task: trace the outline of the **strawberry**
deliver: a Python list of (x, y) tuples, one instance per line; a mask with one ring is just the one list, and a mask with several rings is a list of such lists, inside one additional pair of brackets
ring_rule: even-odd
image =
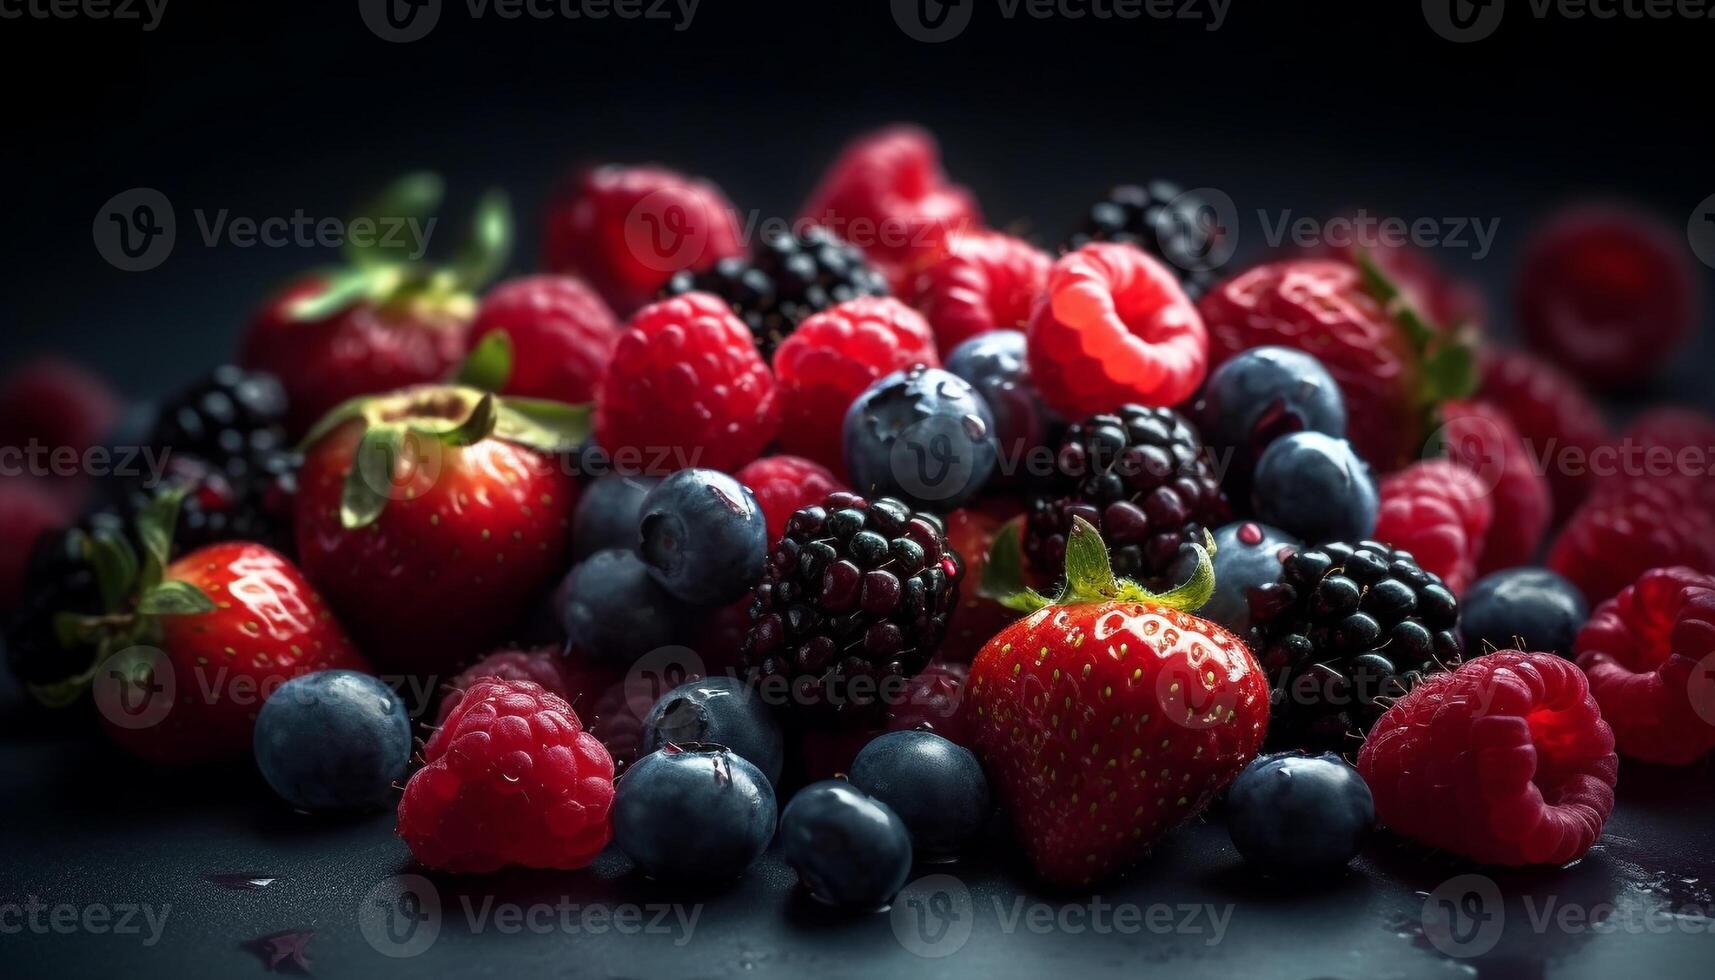
[[(950, 512), (945, 519), (948, 544), (964, 559), (967, 581), (981, 581), (993, 542), (1007, 521), (1020, 515), (1021, 509), (1017, 502), (1006, 498), (997, 498)], [(1018, 618), (1018, 614), (976, 589), (965, 589), (952, 615), (939, 657), (943, 660), (958, 663), (968, 663), (997, 632)]]
[(446, 267), (432, 267), (420, 254), (435, 223), (427, 217), (438, 205), (443, 191), (439, 177), (417, 173), (403, 178), (366, 210), (377, 234), (367, 248), (348, 247), (347, 267), (314, 273), (294, 282), (267, 302), (253, 319), (240, 345), (241, 366), (274, 374), (285, 387), (289, 402), (288, 429), (300, 436), (329, 411), (351, 398), (444, 379), (467, 351), (467, 336), (478, 306), (472, 293), (499, 271), (511, 247), (511, 216), (505, 197), (492, 191), (478, 204), (471, 239), (457, 261)]
[(404, 669), (439, 670), (500, 641), (564, 567), (578, 485), (558, 454), (572, 451), (585, 437), (587, 411), (552, 402), (500, 398), (463, 386), (420, 386), (382, 397), (352, 400), (323, 420), (309, 436), (295, 506), (296, 540), (305, 571), (350, 624), (364, 648), (379, 661)]
[[(1079, 517), (1066, 545), (1066, 586), (1053, 600), (1027, 589), (1010, 593), (1004, 602), (1029, 614), (991, 639), (971, 666), (967, 698), (975, 746), (1008, 807), (1024, 848), (1038, 873), (1051, 884), (1085, 886), (1135, 865), (1163, 833), (1198, 814), (1258, 751), (1267, 728), (1269, 692), (1264, 673), (1243, 642), (1221, 627), (1190, 614), (1213, 594), (1214, 572), (1208, 553), (1198, 548), (1198, 570), (1186, 584), (1160, 596), (1113, 576), (1105, 546), (1094, 527)], [(996, 595), (1019, 582), (1018, 533), (1010, 529), (992, 551), (984, 590)]]
[(85, 652), (91, 665), (82, 675), (31, 691), (50, 706), (67, 704), (89, 686), (109, 737), (128, 752), (156, 765), (189, 766), (247, 756), (255, 717), (272, 690), (296, 676), (326, 669), (368, 670), (368, 666), (302, 573), (284, 556), (254, 542), (224, 542), (199, 549), (169, 564), (168, 557), (181, 494), (167, 493), (148, 504), (137, 516), (136, 539), (144, 546), (141, 560), (125, 534), (99, 532), (82, 539), (90, 565), (95, 569), (106, 612), (98, 616), (61, 612), (55, 625), (62, 645)]

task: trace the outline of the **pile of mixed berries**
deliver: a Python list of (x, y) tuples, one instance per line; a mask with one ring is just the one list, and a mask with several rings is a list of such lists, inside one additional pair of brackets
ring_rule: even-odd
[[(857, 910), (886, 907), (918, 864), (1016, 848), (1047, 882), (1085, 887), (1122, 873), (1221, 794), (1235, 849), (1262, 874), (1337, 874), (1376, 828), (1485, 864), (1562, 864), (1592, 846), (1612, 809), (1620, 757), (1683, 766), (1715, 750), (1715, 486), (1704, 473), (1574, 471), (1549, 452), (1715, 453), (1715, 420), (1687, 409), (1655, 409), (1616, 435), (1587, 391), (1644, 382), (1692, 326), (1694, 287), (1683, 258), (1635, 214), (1580, 211), (1546, 228), (1530, 250), (1517, 302), (1530, 353), (1493, 344), (1471, 292), (1414, 251), (1378, 245), (1213, 269), (1201, 201), (1160, 180), (1113, 188), (1053, 251), (992, 228), (924, 131), (900, 126), (858, 139), (833, 164), (792, 226), (747, 243), (737, 210), (713, 184), (655, 167), (602, 166), (580, 174), (545, 214), (543, 270), (490, 285), (507, 263), (511, 216), (499, 194), (481, 199), (468, 247), (446, 265), (377, 249), (289, 284), (255, 311), (230, 363), (155, 406), (127, 412), (101, 380), (58, 360), (25, 365), (0, 386), (0, 446), (111, 447), (147, 464), (110, 477), (0, 481), (0, 595), (9, 670), (42, 707), (102, 726), (122, 750), (157, 766), (197, 766), (250, 754), (273, 792), (302, 812), (396, 807), (398, 832), (424, 869), (582, 868), (612, 846), (655, 880), (728, 881), (774, 847), (817, 900)], [(415, 173), (376, 203), (434, 209), (440, 181)]]

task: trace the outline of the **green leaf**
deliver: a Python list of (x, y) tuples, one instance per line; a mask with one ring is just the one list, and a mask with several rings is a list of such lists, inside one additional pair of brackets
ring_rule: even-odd
[(391, 498), (394, 474), (406, 435), (405, 429), (397, 425), (387, 424), (374, 426), (365, 431), (356, 451), (342, 490), (341, 509), (341, 523), (346, 530), (366, 527), (379, 517)]
[(139, 577), (141, 587), (145, 592), (160, 583), (165, 568), (170, 562), (172, 542), (185, 491), (176, 487), (159, 494), (147, 503), (139, 512), (135, 520), (135, 528), (144, 553), (142, 568)]
[(1215, 542), (1206, 532), (1204, 545), (1192, 545), (1199, 562), (1189, 581), (1165, 593), (1153, 593), (1133, 581), (1114, 577), (1106, 545), (1096, 528), (1083, 518), (1074, 517), (1072, 530), (1068, 537), (1065, 552), (1066, 567), (1061, 591), (1051, 599), (1024, 587), (1005, 594), (1001, 591), (1020, 563), (1017, 555), (1021, 530), (1017, 521), (1002, 529), (990, 551), (990, 568), (997, 562), (1003, 567), (992, 582), (986, 568), (982, 594), (1013, 610), (1029, 613), (1047, 606), (1083, 605), (1115, 601), (1135, 602), (1190, 612), (1203, 606), (1213, 594), (1215, 580), (1211, 556)]
[(1023, 518), (1009, 522), (999, 531), (991, 546), (978, 593), (1010, 610), (1028, 613), (1044, 607), (1051, 601), (1025, 584), (1021, 543)]
[(31, 697), (44, 707), (56, 710), (66, 708), (77, 702), (91, 686), (96, 667), (93, 663), (88, 669), (80, 673), (55, 682), (43, 684), (26, 684), (27, 689)]
[(489, 392), (499, 393), (510, 379), (513, 368), (514, 349), (510, 336), (502, 330), (493, 330), (483, 337), (462, 364), (455, 383)]
[(565, 453), (574, 451), (589, 438), (592, 410), (589, 404), (575, 405), (543, 399), (507, 398), (498, 400), (494, 435), (499, 439), (550, 453)]
[(365, 409), (374, 396), (363, 395), (349, 399), (337, 406), (315, 423), (299, 443), (297, 448), (299, 452), (305, 451), (319, 442), (333, 431), (351, 420), (363, 417)]
[(500, 190), (490, 190), (480, 199), (475, 213), (469, 238), (448, 270), (451, 288), (459, 291), (474, 292), (498, 275), (510, 257), (514, 235), (512, 214), (508, 197)]
[(1422, 367), (1428, 400), (1436, 404), (1449, 400), (1467, 398), (1475, 394), (1479, 384), (1476, 351), (1472, 345), (1457, 339), (1438, 346), (1425, 357)]
[(1133, 598), (1132, 592), (1141, 593), (1138, 600), (1187, 612), (1194, 612), (1206, 604), (1212, 596), (1216, 585), (1216, 579), (1212, 559), (1217, 547), (1212, 537), (1206, 530), (1204, 544), (1190, 544), (1197, 556), (1197, 565), (1191, 577), (1184, 583), (1167, 592), (1159, 594), (1150, 593), (1131, 583), (1122, 583), (1122, 592), (1126, 593), (1126, 598)]
[(375, 264), (355, 266), (326, 273), (321, 291), (297, 300), (287, 310), (288, 317), (297, 322), (311, 322), (323, 320), (362, 301), (384, 301), (410, 279), (403, 267), (396, 264)]
[(496, 396), (484, 393), (464, 422), (452, 428), (433, 433), (433, 437), (449, 447), (461, 447), (473, 445), (485, 439), (495, 431), (497, 417)]
[[(351, 220), (368, 219), (377, 223), (377, 237), (384, 237), (389, 226), (402, 222), (416, 222), (419, 227), (438, 210), (444, 197), (445, 185), (443, 179), (435, 172), (421, 171), (404, 175), (363, 206)], [(344, 253), (348, 260), (359, 265), (371, 265), (395, 260), (398, 250), (413, 248), (410, 243), (373, 243), (363, 248), (347, 241)]]
[(1068, 536), (1065, 548), (1065, 584), (1056, 604), (1070, 604), (1101, 601), (1118, 597), (1120, 589), (1112, 570), (1106, 545), (1096, 528), (1083, 518), (1074, 517), (1072, 530)]
[(123, 534), (113, 530), (104, 528), (85, 538), (84, 549), (86, 561), (94, 571), (97, 585), (102, 597), (104, 610), (111, 613), (120, 611), (136, 587), (139, 573), (139, 561), (135, 550)]
[(197, 615), (215, 611), (216, 605), (202, 590), (190, 583), (177, 580), (166, 580), (146, 591), (138, 602), (137, 612), (147, 615)]

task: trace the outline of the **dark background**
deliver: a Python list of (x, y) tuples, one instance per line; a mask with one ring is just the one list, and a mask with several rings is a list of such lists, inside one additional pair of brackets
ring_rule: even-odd
[[(340, 216), (369, 191), (408, 168), (435, 167), (449, 176), (451, 221), (485, 185), (510, 189), (521, 216), (520, 270), (533, 264), (541, 204), (559, 177), (583, 160), (658, 161), (715, 179), (742, 210), (790, 218), (837, 147), (861, 129), (903, 118), (925, 123), (941, 137), (949, 170), (978, 193), (991, 220), (1054, 245), (1108, 184), (1157, 176), (1227, 191), (1240, 209), (1240, 259), (1263, 244), (1256, 209), (1319, 217), (1360, 206), (1410, 217), (1500, 219), (1494, 254), (1474, 262), (1468, 249), (1439, 249), (1438, 259), (1484, 284), (1504, 333), (1513, 263), (1532, 222), (1557, 205), (1592, 196), (1637, 201), (1658, 212), (1680, 237), (1693, 207), (1711, 192), (1707, 59), (1715, 22), (1537, 19), (1517, 0), (1494, 37), (1460, 46), (1434, 34), (1416, 0), (1235, 0), (1220, 31), (1192, 21), (1003, 18), (998, 0), (976, 0), (968, 29), (946, 44), (917, 43), (897, 27), (886, 0), (815, 2), (702, 0), (687, 31), (658, 20), (472, 19), (464, 0), (446, 0), (436, 29), (416, 43), (387, 44), (365, 28), (355, 0), (261, 3), (170, 0), (159, 28), (146, 34), (134, 22), (0, 20), (0, 76), (7, 98), (3, 278), (9, 321), (0, 348), (6, 363), (33, 349), (71, 349), (111, 371), (127, 392), (149, 394), (190, 379), (230, 351), (249, 311), (281, 280), (334, 257), (323, 249), (205, 246), (191, 212), (227, 208), (236, 216)], [(179, 225), (176, 251), (156, 270), (131, 274), (109, 267), (92, 246), (91, 222), (106, 199), (129, 187), (158, 187), (174, 203)], [(1668, 388), (1688, 393), (1712, 358), (1708, 342), (1677, 363)], [(1699, 264), (1707, 293), (1715, 274)]]

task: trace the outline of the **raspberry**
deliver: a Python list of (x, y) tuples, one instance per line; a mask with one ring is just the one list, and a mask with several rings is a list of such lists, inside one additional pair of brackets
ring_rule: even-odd
[(949, 232), (982, 228), (982, 214), (973, 196), (963, 187), (950, 183), (941, 167), (938, 147), (929, 132), (900, 124), (867, 134), (847, 146), (826, 173), (802, 210), (803, 221), (823, 226), (861, 249), (884, 271), (895, 293), (904, 295), (917, 272), (940, 256)]
[(611, 837), (610, 809), (614, 794), (612, 758), (595, 736), (585, 730), (566, 701), (530, 681), (486, 679), (474, 684), (423, 748), (424, 767), (410, 777), (399, 805), (397, 832), (425, 867), (454, 872), (487, 873), (512, 865), (573, 870), (591, 863)]
[(1357, 767), (1374, 795), (1377, 818), (1398, 833), (1436, 848), (1494, 865), (1563, 864), (1581, 857), (1595, 843), (1613, 808), (1618, 763), (1612, 734), (1577, 667), (1554, 654), (1502, 651), (1471, 660), (1454, 671), (1426, 679), (1379, 718), (1359, 753)]
[(1043, 288), (1053, 259), (1024, 240), (996, 232), (977, 231), (948, 235), (945, 255), (917, 276), (912, 302), (932, 326), (939, 349), (949, 351), (971, 336), (997, 329), (1026, 330), (1035, 300)]
[(548, 210), (544, 239), (544, 262), (550, 271), (579, 275), (599, 292), (615, 311), (626, 316), (655, 297), (676, 271), (706, 269), (724, 257), (743, 255), (740, 220), (734, 207), (714, 184), (658, 167), (605, 166), (584, 171)]
[(1616, 208), (1584, 208), (1566, 212), (1539, 231), (1526, 249), (1516, 297), (1518, 321), (1531, 346), (1589, 384), (1607, 389), (1643, 381), (1667, 360), (1695, 328), (1698, 304), (1695, 279), (1680, 234), (1649, 217)]
[(1128, 402), (1170, 407), (1188, 399), (1202, 382), (1208, 367), (1208, 340), (1202, 319), (1169, 269), (1134, 246), (1094, 242), (1060, 258), (1050, 270), (1044, 301), (1037, 306), (1029, 329), (1028, 358), (1033, 379), (1046, 403), (1064, 415), (1080, 417), (1111, 411)]
[[(757, 457), (779, 427), (779, 399), (775, 381), (757, 350), (748, 328), (715, 296), (695, 293), (658, 302), (639, 311), (622, 334), (597, 393), (597, 442), (616, 459), (626, 451), (642, 453), (642, 463), (653, 468), (663, 462), (672, 469), (697, 465), (731, 472)], [(663, 461), (662, 450), (675, 454)]]
[(1572, 378), (1553, 365), (1528, 353), (1496, 349), (1485, 353), (1480, 396), (1503, 411), (1533, 453), (1548, 458), (1547, 476), (1553, 493), (1555, 514), (1563, 519), (1577, 508), (1589, 491), (1589, 467), (1592, 452), (1610, 442), (1608, 428), (1598, 409)]
[(1592, 606), (1620, 592), (1651, 568), (1680, 565), (1715, 574), (1715, 518), (1708, 511), (1688, 504), (1684, 487), (1671, 481), (1624, 478), (1602, 484), (1570, 519), (1552, 544), (1546, 564), (1578, 586)]
[(781, 387), (782, 420), (779, 444), (783, 451), (815, 460), (837, 474), (845, 471), (840, 434), (848, 407), (874, 381), (891, 372), (917, 365), (940, 366), (930, 326), (917, 312), (894, 298), (860, 297), (809, 317), (779, 347), (772, 362)]
[(1685, 765), (1715, 748), (1715, 577), (1682, 567), (1654, 569), (1598, 607), (1576, 640), (1577, 664), (1587, 673), (1591, 690), (1613, 730), (1618, 749), (1625, 756), (1656, 764)]
[(1659, 408), (1647, 412), (1635, 419), (1626, 433), (1626, 440), (1645, 448), (1662, 447), (1677, 455), (1684, 450), (1695, 449), (1707, 453), (1715, 450), (1715, 418), (1693, 410), (1681, 408)]
[(1440, 577), (1454, 595), (1459, 597), (1476, 576), (1477, 561), (1495, 515), (1485, 487), (1475, 474), (1447, 460), (1426, 460), (1385, 478), (1380, 485), (1381, 504), (1374, 536), (1381, 541), (1411, 553), (1423, 569)]
[(105, 380), (73, 362), (56, 357), (41, 357), (16, 366), (0, 383), (0, 447), (26, 448), (32, 439), (51, 451), (65, 446), (79, 453), (101, 442), (118, 419), (123, 408), (119, 396)]
[(788, 455), (777, 455), (756, 460), (748, 464), (736, 474), (738, 480), (754, 493), (766, 517), (770, 542), (779, 539), (784, 533), (787, 520), (799, 509), (819, 502), (830, 493), (848, 489), (824, 466), (806, 458)]
[(1483, 574), (1532, 562), (1552, 519), (1552, 495), (1546, 480), (1537, 470), (1532, 455), (1504, 413), (1484, 402), (1448, 402), (1443, 406), (1444, 434), (1448, 457), (1475, 474), (1490, 491), (1494, 517), (1480, 552), (1478, 571)]
[(499, 650), (482, 658), (464, 670), (449, 682), (438, 711), (436, 726), (444, 725), (469, 688), (484, 679), (529, 681), (570, 703), (576, 702), (580, 693), (568, 687), (569, 676), (564, 667), (565, 659), (557, 649), (540, 648), (531, 650), (509, 649)]
[(512, 347), (512, 371), (501, 393), (579, 404), (591, 401), (619, 335), (620, 324), (605, 302), (583, 282), (571, 276), (539, 275), (512, 280), (498, 285), (482, 300), (471, 333), (470, 348), (496, 330), (509, 337)]

